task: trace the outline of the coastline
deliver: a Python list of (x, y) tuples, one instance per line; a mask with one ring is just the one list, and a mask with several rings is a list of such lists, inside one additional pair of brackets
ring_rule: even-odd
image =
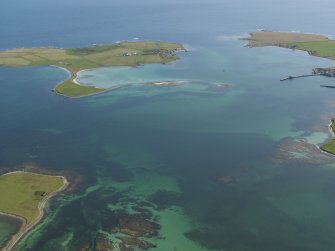
[[(5, 251), (10, 251), (14, 249), (21, 239), (40, 223), (45, 216), (45, 210), (47, 207), (50, 200), (68, 187), (69, 183), (65, 176), (56, 176), (41, 174), (37, 174), (40, 175), (54, 177), (59, 177), (63, 179), (63, 186), (58, 189), (55, 191), (49, 194), (45, 197), (42, 200), (38, 205), (39, 214), (37, 218), (33, 221), (31, 223), (27, 224), (27, 220), (23, 217), (16, 215), (3, 212), (0, 212), (0, 214), (9, 217), (14, 218), (21, 221), (23, 223), (22, 224), (18, 232), (13, 235), (4, 246), (2, 250)], [(2, 175), (8, 175), (14, 173), (32, 173), (34, 172), (16, 171), (15, 171), (7, 173)]]
[(330, 133), (332, 137), (335, 137), (335, 133), (333, 129), (332, 130), (332, 125), (333, 123), (331, 119), (329, 125), (328, 123), (328, 128)]
[[(82, 73), (82, 72), (91, 70), (93, 69), (83, 69), (85, 70), (81, 70), (75, 73), (74, 75), (75, 75), (72, 81), (78, 85), (82, 85), (77, 81), (78, 76), (79, 78), (80, 73)], [(94, 87), (96, 87), (95, 85)]]
[[(252, 48), (271, 46), (305, 52), (310, 56), (321, 58), (333, 61), (335, 61), (335, 57), (330, 55), (326, 55), (318, 54), (318, 48), (322, 51), (323, 47), (300, 47), (296, 45), (299, 43), (307, 43), (311, 42), (314, 43), (335, 42), (327, 36), (316, 34), (297, 33), (287, 32), (272, 32), (263, 31), (259, 32), (253, 32), (249, 33), (249, 37), (242, 38), (241, 40), (247, 41), (245, 47)], [(335, 152), (322, 149), (327, 145), (335, 139), (335, 132), (332, 127), (333, 123), (332, 118), (328, 127), (328, 129), (331, 135), (330, 139), (321, 145), (315, 145), (320, 151), (329, 155), (333, 157), (335, 156)], [(304, 75), (298, 77), (313, 76), (321, 76), (334, 77), (333, 73), (322, 74), (318, 74), (314, 73), (315, 68), (312, 75)], [(323, 69), (331, 69), (331, 67), (327, 68), (320, 68)], [(293, 79), (295, 77), (291, 77), (286, 79)], [(284, 79), (280, 81), (287, 80)], [(333, 47), (335, 46), (333, 43)]]
[[(53, 87), (53, 92), (54, 92), (58, 95), (68, 98), (73, 99), (78, 99), (80, 98), (93, 96), (108, 92), (114, 90), (122, 88), (131, 85), (129, 84), (123, 84), (121, 85), (108, 88), (101, 88), (101, 91), (96, 92), (79, 96), (73, 96), (75, 97), (65, 95), (65, 94), (60, 93), (57, 91), (57, 87), (62, 84), (66, 81), (71, 81), (75, 84), (79, 86), (83, 86), (80, 82), (76, 81), (79, 76), (79, 74), (85, 71), (90, 71), (95, 69), (106, 68), (108, 67), (100, 67), (84, 69), (77, 72), (73, 72), (68, 69), (67, 68), (55, 65), (49, 65), (52, 67), (58, 68), (63, 70), (67, 72), (70, 76), (65, 80), (58, 83)], [(123, 66), (126, 67), (138, 67), (142, 65), (144, 64), (139, 65), (129, 66)], [(93, 85), (89, 87), (100, 88)], [(177, 50), (180, 51), (187, 51), (185, 50)], [(155, 64), (157, 63), (153, 63), (151, 64)], [(110, 67), (114, 67), (116, 66), (112, 66)], [(152, 63), (147, 63), (150, 64)]]
[[(332, 120), (330, 120), (330, 123), (328, 125), (328, 130), (331, 135), (331, 136), (330, 140), (327, 140), (324, 145), (328, 143), (326, 142), (328, 142), (335, 139), (335, 133), (332, 128), (331, 125), (332, 127)], [(333, 157), (335, 157), (335, 154), (328, 151), (326, 151), (320, 148), (323, 146), (316, 145), (319, 150), (323, 153), (324, 153)]]
[[(327, 59), (333, 61), (335, 61), (333, 57), (332, 59), (330, 56), (323, 56), (311, 54), (308, 50), (306, 50), (299, 48), (292, 48), (290, 44), (295, 42), (291, 42), (285, 43), (286, 42), (271, 43), (257, 44), (253, 44), (253, 43), (255, 36), (254, 32), (252, 32), (247, 35), (250, 37), (244, 37), (239, 39), (242, 41), (246, 41), (246, 43), (244, 46), (244, 47), (251, 48), (270, 47), (276, 47), (288, 49), (301, 51), (306, 53), (311, 56), (320, 58)], [(292, 34), (304, 34), (318, 36), (320, 34), (310, 33), (305, 33), (295, 32)], [(320, 35), (321, 36), (325, 37), (327, 40), (324, 41), (331, 41), (332, 39), (325, 35)], [(261, 32), (265, 32), (266, 34), (266, 30)]]
[(257, 31), (255, 32), (249, 32), (247, 37), (242, 38), (239, 40), (244, 40), (249, 43), (245, 46), (252, 48), (256, 47), (273, 46), (281, 46), (285, 45), (289, 46), (295, 43), (304, 42), (321, 42), (332, 41), (328, 36), (312, 33), (295, 32), (275, 31)]

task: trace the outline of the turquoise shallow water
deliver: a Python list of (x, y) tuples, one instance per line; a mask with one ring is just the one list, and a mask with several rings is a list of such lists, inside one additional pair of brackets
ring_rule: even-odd
[[(212, 65), (222, 64), (220, 54), (225, 54), (224, 64), (227, 69), (236, 60), (228, 58), (225, 47), (189, 54), (172, 66), (154, 65), (135, 69), (143, 81), (107, 93), (76, 101), (56, 97), (50, 92), (43, 93), (42, 85), (47, 84), (37, 79), (51, 69), (3, 69), (3, 75), (9, 80), (18, 71), (31, 73), (31, 81), (37, 83), (35, 88), (36, 96), (27, 96), (21, 100), (30, 103), (30, 113), (43, 115), (44, 120), (19, 118), (27, 123), (18, 127), (26, 138), (20, 142), (30, 142), (23, 145), (12, 142), (2, 153), (2, 162), (11, 165), (26, 161), (35, 162), (50, 168), (74, 170), (85, 176), (85, 186), (75, 194), (65, 196), (52, 203), (50, 214), (44, 223), (24, 239), (21, 245), (21, 250), (77, 250), (87, 243), (93, 244), (96, 232), (104, 233), (117, 244), (116, 235), (106, 229), (122, 214), (137, 215), (153, 220), (161, 225), (160, 235), (146, 240), (156, 244), (155, 250), (220, 250), (224, 248), (235, 250), (284, 250), (291, 248), (298, 250), (331, 250), (333, 243), (328, 241), (333, 237), (332, 216), (334, 205), (331, 198), (333, 170), (332, 160), (323, 157), (313, 144), (321, 143), (328, 137), (327, 128), (322, 126), (321, 114), (332, 110), (332, 106), (327, 101), (333, 94), (318, 87), (318, 83), (331, 80), (318, 78), (282, 84), (277, 80), (286, 72), (281, 62), (290, 62), (285, 57), (294, 58), (289, 70), (299, 71), (317, 64), (328, 64), (325, 60), (306, 61), (306, 55), (299, 53), (281, 56), (281, 49), (271, 48), (266, 52), (274, 58), (270, 61), (256, 50), (247, 50), (247, 55), (240, 68), (231, 67), (228, 76), (222, 70), (212, 69)], [(216, 63), (198, 68), (195, 80), (176, 86), (148, 86), (143, 83), (155, 75), (159, 81), (173, 76), (177, 79), (188, 79), (188, 75), (194, 66), (187, 63), (197, 61), (198, 55)], [(262, 75), (254, 69), (244, 69), (250, 62), (247, 58), (271, 65), (281, 63), (269, 74), (265, 70)], [(104, 69), (105, 73), (91, 71), (89, 76), (114, 81), (114, 69)], [(218, 179), (223, 176), (231, 176), (235, 180), (230, 184), (225, 184)], [(319, 105), (309, 109), (303, 109), (311, 100)], [(61, 70), (52, 70), (59, 79), (65, 75)], [(293, 140), (303, 140), (309, 146), (305, 149), (302, 144), (295, 144)], [(23, 74), (21, 88), (32, 88), (25, 85), (27, 76)], [(297, 95), (299, 85), (306, 90), (302, 95)], [(219, 89), (214, 83), (231, 83)], [(47, 101), (49, 106), (42, 108), (36, 105)], [(3, 101), (5, 105), (11, 103), (11, 97)], [(21, 161), (11, 156), (21, 156)], [(235, 47), (243, 45), (237, 41)], [(15, 110), (27, 109), (20, 106)], [(53, 85), (50, 78), (49, 87)]]
[[(82, 72), (77, 80), (81, 83), (86, 85), (90, 85), (98, 86), (102, 88), (110, 88), (118, 86), (137, 85), (141, 84), (143, 85), (149, 82), (158, 82), (165, 78), (163, 75), (156, 72), (163, 68), (156, 64), (147, 65), (140, 67), (125, 67), (105, 68), (101, 68), (93, 70), (89, 70)], [(176, 77), (172, 78), (168, 76), (166, 80), (173, 81), (177, 81)], [(172, 64), (164, 68), (168, 68), (173, 72), (173, 67)], [(176, 75), (175, 73), (172, 75)]]
[[(189, 52), (179, 54), (181, 60), (167, 65), (148, 65), (137, 68), (105, 68), (82, 72), (79, 78), (80, 83), (108, 87), (120, 84), (124, 87), (100, 95), (74, 100), (55, 95), (51, 90), (54, 85), (67, 77), (67, 72), (52, 67), (0, 68), (0, 166), (12, 168), (30, 162), (52, 170), (71, 170), (83, 176), (83, 183), (75, 193), (61, 196), (52, 202), (45, 221), (22, 240), (19, 250), (47, 251), (94, 250), (98, 234), (103, 234), (117, 246), (122, 235), (114, 230), (126, 216), (134, 216), (157, 223), (160, 227), (157, 236), (140, 238), (156, 245), (151, 250), (167, 251), (210, 250), (241, 251), (332, 251), (335, 244), (334, 159), (321, 153), (316, 146), (329, 138), (327, 125), (334, 114), (334, 93), (330, 89), (320, 88), (320, 84), (333, 84), (334, 80), (322, 77), (301, 79), (282, 83), (278, 80), (284, 77), (308, 73), (315, 67), (326, 67), (334, 64), (329, 60), (311, 57), (305, 53), (272, 47), (251, 49), (235, 38), (259, 28), (278, 30), (297, 30), (329, 34), (333, 31), (309, 21), (311, 15), (322, 16), (325, 21), (333, 20), (332, 12), (322, 6), (333, 3), (324, 0), (319, 7), (309, 3), (298, 9), (299, 2), (282, 4), (258, 0), (250, 4), (239, 1), (211, 1), (205, 4), (194, 1), (175, 3), (145, 1), (141, 3), (98, 1), (94, 3), (87, 1), (77, 2), (51, 1), (47, 4), (34, 0), (29, 6), (6, 2), (5, 6), (19, 14), (17, 22), (0, 8), (4, 20), (13, 24), (11, 30), (2, 25), (1, 48), (55, 45), (62, 47), (77, 47), (95, 43), (103, 43), (136, 37), (184, 42)], [(0, 219), (0, 242), (14, 230), (14, 225)], [(181, 81), (177, 86), (151, 86), (144, 83), (157, 81)], [(285, 20), (281, 17), (284, 10), (289, 13)], [(303, 19), (298, 22), (293, 16), (298, 15)], [(21, 40), (14, 34), (20, 31)]]

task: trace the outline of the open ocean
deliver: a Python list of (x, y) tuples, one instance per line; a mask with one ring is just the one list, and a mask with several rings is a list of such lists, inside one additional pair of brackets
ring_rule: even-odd
[[(157, 40), (183, 43), (189, 52), (178, 52), (180, 60), (166, 65), (147, 65), (137, 68), (120, 67), (97, 69), (80, 73), (79, 82), (105, 87), (128, 83), (132, 85), (106, 93), (81, 99), (68, 99), (54, 94), (51, 90), (54, 85), (67, 78), (68, 74), (61, 69), (52, 67), (0, 68), (0, 167), (12, 168), (27, 162), (52, 170), (70, 170), (83, 176), (83, 184), (75, 193), (61, 196), (51, 202), (45, 221), (27, 235), (20, 243), (19, 251), (80, 251), (86, 245), (92, 251), (98, 233), (103, 233), (112, 241), (117, 242), (116, 235), (110, 229), (121, 217), (139, 215), (160, 225), (158, 236), (144, 239), (156, 245), (152, 250), (167, 251), (331, 251), (335, 250), (335, 159), (319, 151), (317, 147), (331, 137), (328, 128), (329, 121), (335, 114), (335, 90), (320, 87), (321, 84), (335, 84), (335, 80), (323, 77), (306, 78), (285, 82), (278, 81), (290, 75), (309, 74), (313, 68), (335, 66), (333, 61), (312, 57), (304, 52), (272, 47), (258, 48), (245, 48), (246, 42), (238, 39), (260, 29), (279, 31), (295, 31), (335, 36), (333, 27), (335, 2), (330, 0), (308, 1), (229, 0), (213, 1), (181, 1), (45, 0), (2, 0), (0, 10), (0, 49), (48, 46), (72, 48), (126, 40)], [(0, 218), (0, 246), (18, 227), (12, 220)], [(181, 81), (178, 86), (147, 86), (145, 82), (170, 80)]]

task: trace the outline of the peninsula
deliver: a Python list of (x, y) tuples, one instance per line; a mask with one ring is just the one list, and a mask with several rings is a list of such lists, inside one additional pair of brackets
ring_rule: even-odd
[(8, 242), (3, 245), (1, 250), (8, 251), (12, 250), (18, 242), (18, 241), (41, 221), (44, 215), (44, 210), (49, 200), (54, 196), (65, 189), (67, 187), (68, 183), (65, 177), (61, 176), (54, 176), (19, 171), (5, 174), (0, 177), (0, 195), (1, 199), (0, 208), (0, 214), (10, 217), (14, 217), (22, 222), (20, 229)]
[[(243, 40), (247, 40), (248, 42), (247, 46), (252, 47), (271, 46), (275, 46), (291, 48), (299, 48), (303, 49), (303, 43), (317, 42), (326, 42), (333, 41), (322, 35), (310, 34), (299, 33), (281, 32), (272, 32), (266, 31), (264, 32), (254, 32), (250, 33), (250, 37), (246, 38), (243, 38)], [(335, 40), (334, 43), (335, 46)]]
[(177, 60), (176, 52), (180, 50), (185, 50), (183, 46), (177, 43), (157, 42), (148, 42), (126, 42), (102, 45), (96, 45), (92, 47), (71, 49), (53, 48), (48, 47), (42, 48), (24, 48), (0, 51), (0, 66), (14, 67), (37, 66), (55, 66), (67, 70), (70, 74), (69, 78), (63, 82), (55, 86), (54, 90), (56, 93), (67, 97), (76, 98), (95, 94), (110, 90), (91, 86), (80, 85), (76, 80), (79, 71), (101, 67), (122, 66), (137, 66), (142, 64), (155, 63), (166, 63)]
[[(332, 40), (325, 36), (313, 34), (294, 33), (284, 32), (251, 32), (249, 38), (242, 39), (248, 41), (247, 47), (251, 47), (270, 46), (275, 46), (287, 48), (292, 49), (296, 49), (308, 52), (312, 56), (316, 56), (325, 58), (335, 60), (335, 40)], [(330, 67), (328, 68), (317, 68), (313, 69), (312, 74), (308, 75), (298, 76), (301, 77), (312, 76), (316, 76), (320, 75), (330, 77), (335, 77), (335, 67)], [(320, 149), (331, 154), (335, 155), (335, 139), (333, 138), (325, 144), (320, 147)], [(335, 131), (335, 119), (332, 119), (329, 127), (333, 135)], [(296, 77), (289, 76), (286, 80), (292, 79)], [(326, 87), (335, 88), (332, 86), (324, 86)]]

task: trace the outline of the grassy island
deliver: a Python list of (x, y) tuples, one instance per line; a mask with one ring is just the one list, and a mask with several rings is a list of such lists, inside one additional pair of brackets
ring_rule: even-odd
[(109, 90), (90, 86), (83, 86), (76, 82), (77, 75), (79, 71), (101, 67), (118, 66), (135, 66), (150, 63), (166, 63), (177, 60), (176, 51), (185, 49), (182, 45), (177, 43), (155, 42), (124, 42), (120, 43), (107, 45), (97, 45), (92, 47), (71, 49), (51, 48), (25, 48), (9, 50), (0, 52), (0, 66), (14, 67), (35, 66), (55, 66), (63, 68), (70, 72), (70, 77), (65, 81), (57, 85), (53, 90), (57, 93), (69, 97), (81, 97), (103, 92)]
[[(330, 59), (335, 61), (335, 40), (331, 40), (325, 36), (312, 34), (295, 33), (281, 32), (255, 32), (251, 33), (249, 38), (245, 38), (248, 42), (247, 46), (251, 47), (270, 46), (276, 46), (293, 49), (296, 49), (308, 52), (311, 55)], [(329, 77), (335, 77), (335, 67), (328, 68), (317, 68), (313, 70), (313, 75), (321, 75)], [(331, 154), (335, 155), (335, 139), (332, 139), (327, 143), (321, 146), (320, 149)], [(332, 119), (330, 128), (335, 134), (335, 119)], [(295, 77), (290, 77), (286, 79), (292, 79)]]
[(26, 172), (13, 172), (0, 176), (0, 196), (1, 200), (0, 207), (0, 213), (6, 215), (20, 219), (23, 222), (19, 232), (15, 235), (12, 238), (7, 244), (3, 250), (9, 251), (16, 245), (19, 240), (43, 218), (44, 209), (49, 199), (56, 194), (64, 189), (67, 185), (66, 177), (44, 175)]

